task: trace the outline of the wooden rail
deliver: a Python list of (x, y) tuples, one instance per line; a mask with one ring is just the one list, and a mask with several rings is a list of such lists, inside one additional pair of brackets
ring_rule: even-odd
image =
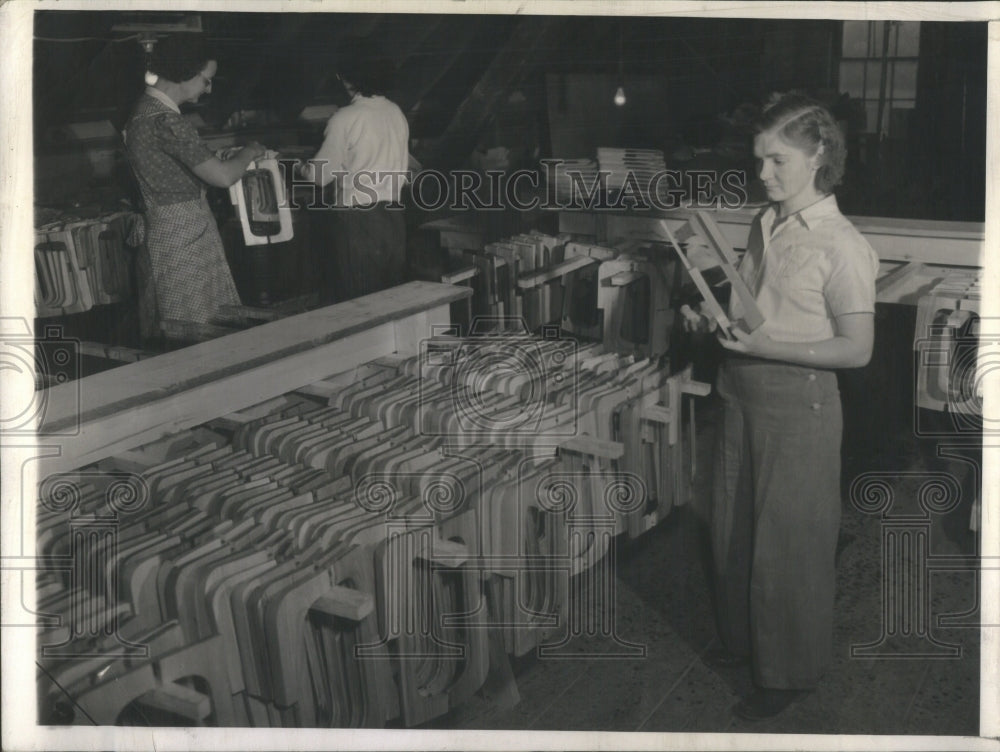
[(449, 323), (449, 304), (471, 295), (471, 289), (427, 282), (412, 282), (382, 292), (290, 317), (51, 388), (41, 395), (45, 407), (38, 440), (48, 448), (58, 447), (59, 456), (42, 460), (40, 476), (75, 468), (248, 406), (392, 353), (415, 354), (421, 339), (431, 336), (432, 325)]
[[(924, 263), (971, 267), (983, 266), (985, 254), (985, 223), (918, 220), (872, 217), (848, 217), (884, 261), (915, 261)], [(599, 242), (627, 239), (655, 240), (663, 237), (656, 227), (661, 220), (667, 221), (673, 230), (678, 229), (694, 215), (693, 210), (679, 209), (675, 211), (632, 214), (613, 212), (562, 211), (559, 215), (559, 232), (593, 236)], [(706, 210), (734, 247), (745, 248), (750, 226), (759, 208), (743, 208), (731, 210)]]

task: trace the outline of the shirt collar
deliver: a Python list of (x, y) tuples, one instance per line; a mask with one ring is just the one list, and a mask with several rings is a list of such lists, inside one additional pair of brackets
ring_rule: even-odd
[(834, 194), (830, 194), (822, 199), (804, 208), (797, 213), (799, 221), (808, 229), (812, 229), (814, 225), (823, 219), (839, 212), (837, 201)]
[[(795, 219), (807, 229), (812, 229), (814, 225), (822, 219), (835, 214), (840, 211), (834, 194), (830, 194), (804, 208), (787, 218), (785, 222)], [(772, 203), (766, 210), (762, 220), (766, 227), (771, 227), (777, 218), (777, 210), (776, 205)]]
[(180, 110), (177, 104), (167, 95), (159, 89), (148, 85), (144, 93), (160, 101), (170, 109), (180, 115)]
[(356, 92), (351, 99), (351, 104), (367, 101), (374, 101), (380, 99), (384, 99), (384, 96), (377, 94), (369, 96), (364, 95), (360, 92)]

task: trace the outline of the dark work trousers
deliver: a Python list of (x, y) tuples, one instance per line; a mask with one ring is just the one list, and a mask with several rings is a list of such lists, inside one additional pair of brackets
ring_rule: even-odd
[(321, 286), (321, 299), (323, 303), (341, 302), (398, 285), (406, 281), (406, 234), (404, 210), (400, 205), (392, 209), (388, 203), (379, 203), (371, 207), (333, 208), (326, 213), (329, 230), (329, 247), (319, 249), (323, 271)]
[(835, 556), (841, 512), (840, 485), (841, 403), (834, 372), (730, 355), (723, 364), (716, 385), (725, 406), (715, 451), (712, 520), (712, 537), (718, 625), (722, 642), (732, 653), (751, 656), (755, 684), (776, 689), (814, 689), (831, 656), (835, 583)]

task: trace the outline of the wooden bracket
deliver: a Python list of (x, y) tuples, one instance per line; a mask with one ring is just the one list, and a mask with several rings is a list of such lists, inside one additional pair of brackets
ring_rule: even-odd
[(610, 285), (616, 287), (624, 287), (646, 276), (642, 273), (637, 271), (623, 271), (612, 275), (609, 279)]
[(429, 563), (455, 568), (465, 563), (471, 556), (467, 546), (459, 542), (437, 538), (426, 541), (426, 545), (418, 552), (417, 557)]
[(675, 420), (674, 411), (667, 407), (660, 405), (653, 405), (643, 408), (641, 415), (642, 419), (652, 422), (662, 424), (668, 424)]
[(568, 242), (565, 247), (565, 254), (566, 258), (573, 256), (584, 256), (599, 261), (605, 261), (615, 259), (619, 254), (619, 249), (595, 245), (576, 242)]
[(711, 385), (707, 383), (685, 379), (681, 383), (681, 393), (697, 396), (708, 396), (711, 392)]
[(329, 593), (319, 598), (311, 605), (310, 610), (332, 616), (359, 622), (375, 610), (375, 601), (372, 595), (349, 588), (338, 586), (331, 586)]
[(620, 459), (624, 454), (624, 445), (620, 442), (603, 440), (587, 435), (580, 435), (572, 438), (561, 444), (559, 448), (560, 452), (570, 452), (582, 455), (612, 460)]
[(152, 709), (173, 714), (190, 720), (198, 724), (204, 721), (211, 713), (211, 697), (188, 687), (183, 686), (173, 682), (169, 682), (156, 689), (151, 690), (145, 693), (137, 699), (138, 703)]

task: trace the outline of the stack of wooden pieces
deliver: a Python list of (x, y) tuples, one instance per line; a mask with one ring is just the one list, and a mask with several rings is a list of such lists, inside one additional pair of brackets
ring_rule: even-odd
[(559, 206), (568, 208), (586, 206), (590, 197), (595, 195), (594, 190), (602, 191), (599, 180), (599, 167), (594, 159), (560, 159), (548, 171), (549, 192)]
[(500, 257), (513, 272), (507, 279), (515, 284), (506, 297), (513, 302), (509, 315), (522, 319), (528, 331), (534, 331), (544, 324), (559, 320), (562, 308), (561, 286), (559, 278), (542, 279), (530, 285), (525, 284), (526, 280), (536, 280), (539, 271), (553, 268), (564, 261), (565, 237), (557, 237), (534, 231), (530, 233), (517, 235), (498, 242), (485, 244), (484, 253)]
[(632, 196), (635, 201), (642, 200), (648, 205), (652, 205), (650, 191), (656, 187), (656, 178), (665, 172), (666, 166), (663, 152), (656, 150), (600, 147), (597, 151), (599, 168), (602, 173), (607, 173), (607, 188), (611, 202), (617, 202), (618, 194), (623, 192)]

